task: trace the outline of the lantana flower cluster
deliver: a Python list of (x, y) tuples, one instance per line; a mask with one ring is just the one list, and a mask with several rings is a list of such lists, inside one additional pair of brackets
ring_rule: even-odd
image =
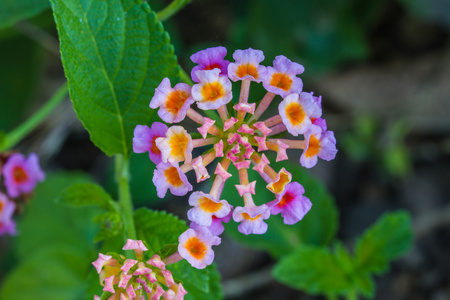
[[(101, 285), (104, 286), (103, 291), (111, 293), (107, 300), (129, 300), (134, 299), (141, 300), (148, 299), (157, 300), (161, 299), (174, 300), (182, 300), (187, 293), (182, 284), (174, 281), (171, 271), (166, 268), (166, 262), (160, 258), (160, 256), (155, 254), (148, 260), (144, 260), (144, 251), (148, 250), (141, 240), (134, 240), (128, 239), (122, 250), (134, 250), (136, 259), (126, 258), (122, 255), (115, 253), (104, 254), (100, 253), (98, 259), (92, 263), (99, 275)], [(97, 295), (96, 299), (101, 299)]]
[[(224, 230), (223, 222), (229, 222), (231, 218), (238, 223), (238, 230), (244, 234), (264, 234), (268, 226), (265, 220), (275, 214), (280, 214), (285, 224), (293, 224), (302, 219), (312, 206), (311, 201), (303, 195), (304, 189), (300, 183), (294, 181), (290, 172), (284, 168), (275, 171), (265, 153), (269, 151), (276, 154), (275, 162), (288, 160), (287, 152), (291, 150), (303, 150), (298, 164), (309, 169), (317, 164), (318, 158), (329, 161), (336, 156), (336, 142), (333, 132), (327, 130), (326, 120), (322, 118), (321, 96), (315, 96), (313, 92), (304, 92), (302, 80), (297, 76), (303, 73), (304, 67), (281, 55), (276, 57), (272, 66), (263, 66), (264, 55), (262, 51), (251, 49), (235, 51), (233, 55), (234, 63), (225, 59), (227, 51), (224, 47), (207, 48), (194, 54), (190, 58), (197, 65), (192, 69), (191, 76), (194, 84), (179, 83), (173, 86), (168, 78), (164, 78), (156, 89), (149, 106), (158, 110), (158, 114), (163, 121), (169, 124), (178, 124), (169, 127), (158, 121), (151, 126), (139, 125), (135, 128), (133, 143), (134, 153), (148, 152), (151, 160), (157, 165), (153, 178), (159, 198), (163, 198), (168, 190), (174, 195), (183, 196), (194, 189), (185, 175), (193, 169), (198, 183), (214, 177), (210, 192), (194, 191), (189, 198), (189, 204), (193, 207), (186, 213), (192, 227), (179, 236), (179, 254), (197, 268), (202, 268), (212, 263), (214, 256), (211, 246), (220, 244), (219, 236)], [(233, 208), (226, 199), (220, 199), (227, 179), (232, 176), (228, 171), (231, 165), (238, 170), (239, 184), (235, 186), (244, 203)], [(273, 201), (257, 206), (253, 199), (256, 192), (256, 181), (249, 182), (248, 174), (250, 170), (257, 172), (273, 195)], [(195, 138), (179, 123), (187, 117), (198, 124), (197, 130), (202, 138)], [(250, 96), (251, 83), (263, 85), (266, 93), (260, 101)], [(239, 99), (233, 101), (233, 83), (240, 81)], [(279, 100), (278, 113), (266, 112), (274, 99)], [(211, 148), (203, 154), (193, 158), (193, 149), (207, 146)], [(213, 119), (206, 116), (208, 110), (217, 110), (217, 118)], [(212, 175), (206, 167), (218, 159)], [(291, 137), (276, 138), (287, 131)], [(200, 113), (192, 107), (194, 103), (204, 114)], [(303, 139), (295, 138), (303, 135)]]
[(28, 200), (37, 183), (45, 179), (45, 175), (39, 165), (39, 160), (37, 154), (31, 153), (27, 158), (23, 155), (19, 153), (2, 153), (0, 156), (0, 171), (2, 182), (1, 190), (6, 190), (6, 193), (0, 192), (0, 235), (7, 234), (13, 235), (16, 234), (16, 225), (13, 219), (14, 212), (17, 210), (17, 205)]

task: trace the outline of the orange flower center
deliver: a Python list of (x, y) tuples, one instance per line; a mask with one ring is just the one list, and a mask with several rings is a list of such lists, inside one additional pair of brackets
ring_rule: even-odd
[(224, 93), (223, 86), (218, 82), (211, 82), (213, 83), (208, 83), (204, 84), (201, 90), (202, 95), (204, 99), (204, 101), (214, 101), (218, 99), (219, 98), (223, 97)]
[(216, 68), (219, 69), (221, 69), (221, 65), (217, 63), (213, 63), (215, 64), (211, 64), (203, 68), (203, 70), (212, 70)]
[(185, 247), (194, 258), (198, 260), (203, 258), (206, 254), (207, 253), (207, 249), (206, 245), (198, 238), (196, 237), (192, 237), (187, 240)]
[(290, 122), (293, 126), (295, 126), (302, 123), (305, 119), (306, 115), (300, 104), (296, 102), (292, 102), (287, 105), (287, 106), (285, 110), (287, 116)]
[(152, 153), (160, 155), (161, 153), (160, 149), (156, 146), (156, 142), (154, 141), (160, 136), (157, 136), (155, 135), (152, 140), (151, 145), (151, 151)]
[(286, 184), (290, 182), (290, 179), (287, 173), (283, 172), (280, 173), (280, 178), (276, 181), (269, 184), (267, 188), (273, 192), (273, 193), (278, 194), (283, 191)]
[(182, 160), (184, 160), (185, 156), (185, 151), (189, 141), (189, 139), (185, 134), (181, 133), (177, 134), (175, 134), (170, 138), (171, 156), (172, 156), (176, 157)]
[(317, 155), (320, 150), (320, 142), (316, 137), (315, 135), (311, 135), (309, 141), (309, 143), (307, 151), (305, 152), (305, 156), (308, 157), (312, 157), (316, 155)]
[(25, 171), (22, 167), (15, 167), (13, 170), (13, 177), (15, 182), (18, 183), (22, 183), (28, 179), (28, 176)]
[(3, 202), (0, 202), (0, 215), (3, 210), (4, 206)]
[(254, 77), (252, 78), (258, 79), (258, 75), (257, 68), (253, 65), (248, 63), (246, 64), (239, 65), (236, 71), (236, 76), (242, 78), (248, 75)]
[(287, 191), (283, 196), (279, 203), (276, 205), (281, 208), (287, 205), (295, 198), (295, 194), (291, 192)]
[(259, 217), (260, 219), (261, 214), (260, 214), (253, 218), (249, 215), (246, 213), (242, 213), (243, 218), (246, 220), (248, 220), (253, 221), (258, 219)]
[(200, 204), (199, 205), (202, 210), (208, 213), (213, 213), (218, 211), (222, 206), (222, 204), (221, 203), (217, 203), (206, 197), (202, 197), (199, 201)]
[(177, 114), (180, 109), (181, 109), (185, 102), (189, 97), (184, 91), (175, 91), (171, 93), (170, 93), (167, 99), (166, 106), (167, 110), (174, 114)]
[(276, 73), (272, 75), (272, 79), (271, 80), (270, 85), (274, 86), (286, 91), (290, 90), (292, 83), (293, 82), (291, 78), (282, 73)]
[(164, 175), (165, 175), (167, 181), (173, 186), (178, 187), (182, 185), (183, 183), (183, 182), (180, 177), (178, 171), (175, 167), (172, 166), (170, 167), (164, 171)]

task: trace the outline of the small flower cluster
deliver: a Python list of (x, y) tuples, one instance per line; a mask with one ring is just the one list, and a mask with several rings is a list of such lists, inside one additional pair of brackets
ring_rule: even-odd
[(3, 181), (2, 180), (3, 185), (6, 190), (7, 195), (0, 192), (0, 235), (4, 234), (8, 234), (12, 235), (16, 234), (16, 226), (14, 221), (12, 218), (17, 207), (16, 203), (26, 201), (30, 196), (29, 194), (33, 191), (37, 183), (44, 180), (45, 176), (39, 165), (38, 157), (35, 153), (30, 154), (26, 159), (24, 155), (18, 153), (2, 153), (0, 156), (0, 171)]
[(127, 300), (136, 299), (140, 300), (149, 299), (157, 300), (161, 299), (176, 300), (182, 300), (187, 293), (181, 283), (175, 283), (170, 270), (166, 269), (166, 263), (161, 259), (159, 255), (154, 255), (147, 261), (144, 260), (144, 251), (148, 250), (145, 246), (142, 241), (128, 239), (122, 250), (134, 250), (136, 255), (136, 260), (125, 257), (116, 253), (109, 253), (109, 255), (100, 254), (98, 259), (92, 263), (100, 276), (100, 284), (104, 286), (103, 291), (112, 293), (107, 300)]
[[(303, 195), (304, 189), (299, 182), (291, 182), (292, 176), (284, 167), (275, 172), (263, 150), (276, 153), (275, 162), (288, 160), (287, 149), (303, 149), (299, 164), (307, 168), (313, 167), (319, 158), (329, 161), (336, 156), (336, 142), (333, 132), (327, 130), (326, 122), (322, 117), (321, 96), (316, 96), (311, 92), (303, 92), (303, 81), (298, 77), (304, 70), (303, 66), (281, 55), (276, 57), (272, 66), (259, 65), (265, 59), (262, 51), (253, 49), (237, 50), (233, 53), (234, 62), (225, 60), (227, 50), (223, 46), (201, 50), (190, 57), (196, 65), (190, 74), (195, 83), (192, 87), (184, 83), (178, 83), (173, 88), (166, 77), (157, 88), (149, 106), (158, 110), (158, 114), (163, 121), (170, 124), (181, 122), (187, 117), (199, 125), (198, 131), (202, 138), (193, 138), (184, 127), (177, 125), (169, 127), (159, 122), (154, 123), (150, 128), (144, 125), (138, 125), (134, 132), (133, 146), (136, 153), (148, 152), (151, 160), (157, 165), (153, 179), (159, 197), (164, 197), (168, 189), (174, 195), (183, 196), (193, 189), (185, 174), (193, 169), (198, 183), (211, 178), (206, 167), (220, 157), (214, 172), (215, 176), (209, 193), (198, 191), (190, 194), (189, 203), (192, 207), (187, 214), (192, 227), (179, 237), (179, 253), (195, 267), (203, 268), (212, 262), (214, 255), (211, 246), (220, 244), (219, 235), (224, 231), (223, 223), (232, 219), (239, 223), (238, 230), (244, 234), (264, 234), (267, 229), (266, 219), (275, 214), (281, 214), (285, 224), (293, 224), (302, 219), (312, 206), (311, 201)], [(227, 171), (231, 163), (237, 169), (240, 184), (236, 185), (237, 191), (242, 198), (244, 205), (233, 208), (227, 201), (220, 199), (226, 181), (232, 175)], [(274, 201), (257, 206), (253, 200), (256, 190), (256, 181), (249, 182), (248, 173), (251, 166), (266, 183), (266, 187), (274, 194)], [(250, 82), (261, 83), (267, 92), (259, 103), (250, 101)], [(282, 97), (278, 107), (278, 113), (261, 121), (261, 117), (276, 96)], [(217, 120), (210, 119), (190, 107), (194, 102), (200, 110), (216, 110), (218, 114)], [(229, 106), (232, 97), (232, 82), (241, 81), (239, 99)], [(211, 146), (210, 150), (197, 157), (192, 157), (193, 148)], [(304, 139), (286, 138), (275, 138), (286, 131), (294, 137), (303, 135)]]

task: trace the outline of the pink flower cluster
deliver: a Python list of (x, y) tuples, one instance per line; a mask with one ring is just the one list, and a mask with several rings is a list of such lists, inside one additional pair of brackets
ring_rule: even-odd
[(122, 250), (134, 250), (136, 255), (136, 259), (131, 259), (115, 253), (110, 253), (107, 255), (100, 253), (98, 259), (92, 263), (100, 276), (100, 284), (104, 286), (103, 291), (111, 293), (107, 300), (129, 300), (134, 299), (141, 300), (148, 299), (157, 300), (161, 299), (174, 300), (182, 300), (187, 293), (181, 283), (175, 283), (170, 270), (166, 269), (166, 263), (158, 255), (154, 255), (147, 261), (144, 260), (144, 251), (148, 250), (145, 246), (142, 241), (128, 239), (126, 244)]
[[(37, 183), (44, 180), (45, 176), (39, 165), (37, 154), (31, 153), (27, 159), (22, 154), (16, 153), (9, 155), (2, 154), (2, 159), (6, 158), (4, 163), (0, 167), (4, 185), (7, 195), (11, 198), (16, 198), (20, 196), (24, 196), (33, 191)], [(16, 203), (8, 198), (5, 194), (0, 193), (0, 235), (5, 234), (16, 234), (15, 223), (12, 217), (16, 208)]]
[[(136, 127), (133, 141), (134, 153), (149, 152), (150, 158), (156, 165), (153, 180), (159, 197), (163, 198), (169, 189), (173, 195), (183, 196), (193, 189), (185, 174), (193, 169), (198, 183), (211, 177), (206, 167), (218, 158), (214, 173), (215, 177), (209, 193), (193, 192), (188, 201), (192, 207), (187, 214), (192, 226), (179, 237), (179, 253), (195, 267), (202, 268), (211, 263), (214, 256), (211, 246), (220, 244), (218, 236), (224, 231), (223, 223), (232, 219), (239, 223), (238, 230), (244, 234), (264, 234), (268, 228), (265, 220), (273, 214), (281, 214), (285, 224), (293, 224), (302, 219), (312, 206), (311, 201), (303, 195), (304, 189), (300, 183), (292, 182), (292, 175), (284, 167), (277, 171), (270, 166), (270, 161), (263, 151), (273, 151), (276, 155), (275, 162), (288, 160), (287, 150), (303, 150), (299, 164), (309, 169), (316, 164), (319, 158), (329, 161), (336, 156), (336, 142), (333, 132), (327, 130), (326, 121), (322, 118), (321, 96), (317, 97), (311, 92), (303, 92), (303, 81), (297, 76), (304, 72), (303, 66), (281, 55), (276, 57), (272, 66), (259, 65), (265, 59), (262, 51), (253, 49), (237, 50), (233, 53), (234, 62), (225, 61), (227, 51), (223, 46), (201, 50), (190, 57), (198, 65), (190, 72), (195, 83), (192, 87), (184, 83), (179, 83), (172, 87), (168, 78), (164, 79), (155, 91), (149, 107), (158, 109), (158, 114), (163, 121), (170, 124), (181, 122), (187, 117), (199, 125), (200, 138), (193, 138), (183, 126), (175, 125), (170, 127), (158, 122), (149, 127), (142, 125)], [(239, 175), (239, 183), (236, 188), (243, 201), (243, 205), (232, 207), (227, 200), (220, 200), (225, 183), (231, 175), (227, 170), (233, 164)], [(253, 200), (256, 190), (256, 181), (249, 182), (248, 169), (255, 170), (266, 183), (266, 187), (274, 194), (274, 200), (263, 205), (256, 205)], [(250, 82), (261, 83), (267, 92), (260, 101), (250, 101)], [(281, 97), (277, 113), (260, 120), (276, 96)], [(218, 114), (214, 121), (190, 107), (195, 103), (200, 111), (216, 110)], [(233, 102), (232, 82), (240, 81), (239, 99)], [(196, 157), (192, 156), (193, 149), (210, 145), (210, 150)], [(286, 131), (292, 138), (275, 138)], [(303, 135), (303, 139), (294, 138)]]

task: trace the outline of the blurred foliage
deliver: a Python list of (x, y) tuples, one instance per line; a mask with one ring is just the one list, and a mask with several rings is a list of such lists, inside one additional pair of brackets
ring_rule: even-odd
[(35, 89), (37, 78), (42, 65), (42, 52), (36, 44), (27, 38), (14, 35), (0, 40), (0, 57), (5, 58), (0, 60), (0, 93), (5, 104), (0, 111), (0, 129), (4, 131), (8, 131), (17, 126), (24, 116), (29, 111), (28, 108), (31, 102), (31, 98)]
[(28, 206), (26, 212), (18, 222), (18, 235), (15, 242), (14, 253), (19, 261), (3, 282), (0, 292), (0, 299), (15, 299), (19, 300), (38, 299), (83, 299), (84, 290), (86, 286), (85, 276), (90, 268), (90, 264), (95, 258), (97, 254), (92, 240), (98, 227), (90, 221), (97, 211), (93, 210), (75, 210), (71, 208), (56, 204), (55, 200), (63, 188), (76, 182), (85, 182), (89, 179), (85, 175), (78, 173), (57, 173), (59, 174), (47, 175), (46, 181), (36, 187), (35, 196)]
[(370, 116), (359, 116), (354, 120), (354, 124), (351, 131), (344, 133), (340, 138), (340, 143), (346, 153), (355, 161), (367, 161), (375, 165), (382, 172), (394, 177), (403, 177), (408, 175), (412, 168), (411, 154), (405, 142), (406, 137), (409, 133), (409, 124), (404, 120), (400, 119), (391, 124), (385, 125), (375, 118)]
[(450, 31), (450, 0), (398, 0), (411, 14), (416, 16), (431, 23), (435, 23), (440, 25), (444, 28)]
[(11, 26), (18, 21), (32, 17), (49, 8), (50, 4), (49, 0), (2, 0), (0, 3), (0, 29)]
[(359, 238), (356, 244), (354, 257), (352, 257), (339, 241), (335, 243), (332, 252), (328, 247), (320, 246), (301, 245), (290, 254), (282, 258), (273, 269), (273, 274), (276, 279), (294, 288), (302, 290), (312, 294), (321, 294), (335, 296), (357, 293), (369, 298), (373, 298), (375, 294), (375, 285), (371, 274), (382, 274), (389, 270), (389, 262), (397, 258), (408, 250), (412, 244), (412, 232), (410, 215), (406, 212), (386, 213)]

